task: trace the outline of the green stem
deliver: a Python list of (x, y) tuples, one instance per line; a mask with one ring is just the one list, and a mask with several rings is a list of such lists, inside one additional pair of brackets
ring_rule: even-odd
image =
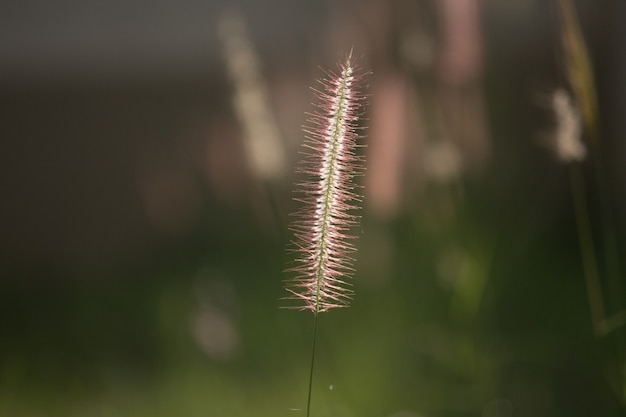
[(318, 314), (314, 314), (314, 318), (313, 339), (312, 346), (311, 363), (310, 368), (309, 383), (307, 404), (307, 408), (306, 417), (310, 417), (310, 410), (312, 389), (312, 385), (314, 370), (315, 355), (316, 343), (317, 330)]
[[(620, 273), (621, 268), (619, 256), (619, 244), (617, 236), (613, 211), (611, 206), (609, 185), (606, 164), (603, 163), (600, 146), (596, 146), (594, 164), (597, 193), (602, 214), (602, 233), (604, 244), (604, 261), (606, 266), (607, 276), (607, 302), (609, 310), (617, 308), (622, 305), (624, 293), (622, 287)], [(595, 136), (591, 138), (597, 142), (598, 140)]]
[(595, 334), (599, 336), (603, 333), (604, 317), (604, 309), (602, 293), (599, 277), (597, 261), (595, 252), (588, 208), (587, 203), (584, 183), (582, 173), (582, 169), (580, 165), (570, 165), (570, 180), (579, 240), (579, 244), (587, 290), (588, 299), (591, 317)]

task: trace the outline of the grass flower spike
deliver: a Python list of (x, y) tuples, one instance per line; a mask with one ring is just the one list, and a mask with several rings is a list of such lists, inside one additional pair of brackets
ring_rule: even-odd
[(362, 136), (358, 134), (358, 123), (365, 97), (359, 90), (364, 74), (359, 72), (350, 53), (340, 65), (338, 73), (327, 72), (327, 78), (320, 81), (323, 90), (314, 90), (318, 100), (316, 112), (312, 114), (305, 129), (306, 137), (303, 145), (305, 158), (298, 171), (306, 176), (306, 180), (298, 185), (298, 191), (302, 197), (296, 199), (303, 204), (290, 228), (295, 235), (296, 266), (287, 270), (298, 274), (287, 282), (286, 289), (291, 294), (287, 298), (299, 302), (294, 308), (311, 311), (316, 315), (332, 308), (348, 306), (352, 293), (350, 285), (346, 280), (353, 272), (351, 255), (355, 250), (349, 230), (357, 224), (359, 217), (353, 213), (362, 199), (355, 191), (358, 186), (353, 183), (353, 177), (363, 173), (363, 161), (361, 156), (357, 155), (358, 141)]

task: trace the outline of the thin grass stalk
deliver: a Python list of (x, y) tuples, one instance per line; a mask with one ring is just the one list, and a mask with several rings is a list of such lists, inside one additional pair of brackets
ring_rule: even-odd
[(307, 399), (306, 417), (310, 417), (310, 410), (312, 394), (312, 386), (314, 370), (315, 358), (316, 344), (317, 334), (318, 314), (315, 314), (314, 316), (313, 337), (311, 353), (311, 359), (309, 377), (309, 385)]
[[(599, 117), (595, 84), (592, 64), (573, 0), (557, 0), (562, 34), (561, 38), (566, 75), (575, 97), (576, 104), (580, 111), (585, 131), (589, 140), (589, 145), (594, 145), (593, 162), (596, 171), (594, 176), (601, 215), (601, 235), (603, 243), (603, 260), (607, 277), (607, 291), (612, 297), (608, 302), (609, 306), (620, 306), (623, 299), (620, 281), (621, 265), (619, 254), (619, 244), (616, 232), (614, 215), (611, 205), (610, 192), (607, 181), (608, 175), (603, 158), (603, 150), (600, 142)], [(601, 303), (601, 309), (596, 305), (596, 315), (601, 315), (600, 322), (596, 317), (596, 335), (606, 335), (624, 323), (624, 318), (626, 314), (623, 310), (612, 317), (607, 318), (604, 303)], [(582, 173), (570, 173), (570, 177), (575, 174), (581, 177), (577, 182), (578, 190), (572, 188), (572, 193), (583, 193), (582, 198), (586, 199)], [(601, 302), (603, 298), (598, 277), (597, 290), (600, 295), (590, 294), (589, 299), (599, 297)], [(595, 260), (595, 276), (599, 276)], [(585, 216), (589, 217), (588, 211), (585, 206)], [(570, 170), (580, 170), (579, 166)], [(592, 249), (594, 243), (590, 242)], [(592, 275), (589, 279), (594, 280)]]
[(590, 311), (594, 332), (597, 336), (605, 333), (604, 324), (604, 305), (601, 286), (599, 276), (597, 258), (594, 247), (588, 206), (581, 166), (578, 164), (570, 164), (569, 169), (571, 189), (578, 233), (579, 247), (580, 249)]

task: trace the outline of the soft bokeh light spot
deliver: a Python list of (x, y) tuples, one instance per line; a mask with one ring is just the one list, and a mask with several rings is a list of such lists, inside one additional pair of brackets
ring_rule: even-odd
[(209, 357), (214, 360), (224, 361), (232, 357), (236, 352), (239, 345), (239, 337), (238, 332), (231, 319), (223, 312), (209, 310), (205, 310), (194, 314), (191, 320), (191, 329), (194, 339), (202, 351)]

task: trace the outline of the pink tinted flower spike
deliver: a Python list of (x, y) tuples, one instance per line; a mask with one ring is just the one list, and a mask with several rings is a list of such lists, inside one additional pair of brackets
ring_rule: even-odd
[(297, 172), (306, 175), (306, 180), (298, 185), (297, 192), (303, 196), (295, 199), (303, 204), (290, 228), (294, 234), (294, 250), (297, 254), (296, 265), (288, 270), (297, 274), (294, 278), (287, 281), (286, 288), (290, 295), (285, 298), (299, 301), (295, 309), (310, 310), (315, 314), (337, 307), (347, 307), (353, 293), (345, 279), (353, 274), (351, 255), (355, 250), (349, 230), (358, 224), (359, 217), (351, 212), (359, 208), (361, 197), (354, 190), (359, 187), (353, 183), (353, 177), (363, 173), (363, 159), (355, 153), (362, 136), (358, 134), (358, 123), (365, 97), (359, 90), (364, 74), (357, 71), (350, 53), (344, 62), (340, 64), (338, 73), (327, 72), (327, 79), (321, 80), (322, 90), (314, 90), (318, 100), (317, 109), (311, 116), (305, 129), (306, 137), (303, 145), (305, 157)]

